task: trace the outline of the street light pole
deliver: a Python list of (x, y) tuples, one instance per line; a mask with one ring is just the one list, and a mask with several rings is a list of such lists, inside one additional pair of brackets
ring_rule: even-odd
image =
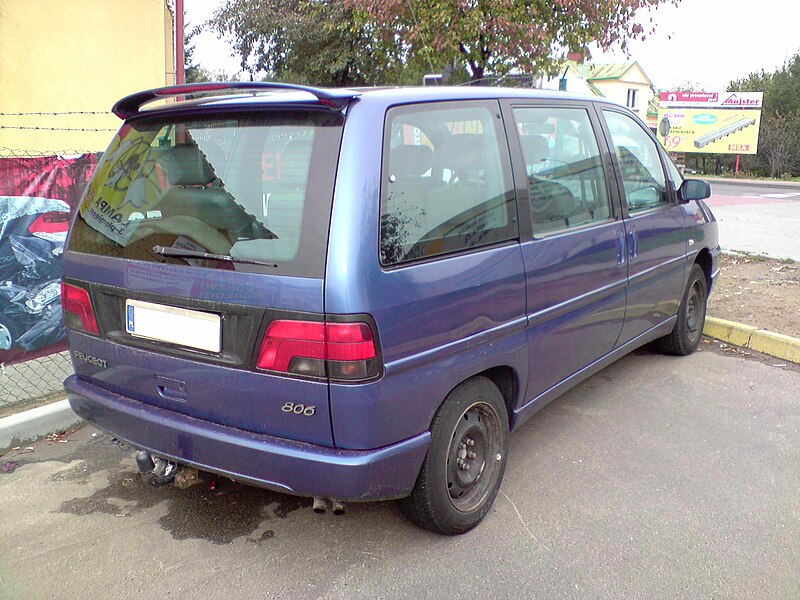
[(184, 52), (184, 0), (176, 0), (175, 7), (175, 45), (176, 67), (176, 84), (179, 85), (185, 83), (185, 78), (184, 63), (185, 59)]

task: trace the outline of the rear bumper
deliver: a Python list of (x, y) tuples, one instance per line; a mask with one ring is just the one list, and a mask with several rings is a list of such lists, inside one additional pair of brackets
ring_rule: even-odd
[(398, 498), (408, 495), (413, 488), (430, 441), (430, 433), (426, 432), (415, 437), (383, 448), (363, 451), (343, 450), (254, 433), (205, 421), (152, 406), (108, 391), (80, 380), (74, 374), (65, 381), (70, 406), (81, 418), (137, 448), (147, 450), (156, 455), (261, 487), (302, 496), (319, 496), (351, 501)]

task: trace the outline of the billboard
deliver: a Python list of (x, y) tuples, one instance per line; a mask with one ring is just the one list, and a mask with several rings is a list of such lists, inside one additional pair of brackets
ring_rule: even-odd
[(60, 302), (61, 258), (71, 215), (98, 161), (93, 154), (65, 157), (60, 156), (0, 158), (0, 364), (11, 364), (62, 350), (65, 346)]
[(657, 138), (669, 152), (737, 154), (756, 154), (757, 149), (761, 110), (755, 109), (733, 110), (729, 109), (661, 108), (658, 114)]
[(686, 108), (761, 108), (763, 103), (763, 92), (718, 92), (671, 91), (660, 93), (659, 100), (660, 106), (667, 108), (681, 107)]

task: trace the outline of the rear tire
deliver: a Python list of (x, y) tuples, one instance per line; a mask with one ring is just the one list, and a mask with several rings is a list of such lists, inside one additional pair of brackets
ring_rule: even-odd
[(696, 350), (700, 342), (706, 315), (707, 301), (707, 286), (705, 273), (700, 265), (694, 263), (691, 269), (689, 279), (678, 313), (678, 317), (672, 332), (668, 335), (657, 340), (659, 349), (666, 354), (681, 356), (689, 355)]
[(448, 535), (462, 534), (473, 528), (484, 518), (499, 491), (505, 469), (509, 434), (508, 415), (504, 400), (497, 387), (487, 378), (480, 376), (464, 381), (449, 394), (433, 419), (431, 430), (431, 443), (413, 491), (409, 497), (401, 500), (401, 508), (406, 517), (422, 528)]

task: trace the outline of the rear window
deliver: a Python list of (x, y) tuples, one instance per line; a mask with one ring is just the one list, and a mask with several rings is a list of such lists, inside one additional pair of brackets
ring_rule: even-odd
[[(342, 116), (314, 111), (263, 112), (171, 119), (151, 117), (125, 124), (112, 142), (83, 197), (70, 238), (69, 250), (113, 257), (196, 266), (321, 278), (323, 273), (334, 180), (342, 128)], [(183, 256), (199, 252), (231, 257), (231, 261)]]

